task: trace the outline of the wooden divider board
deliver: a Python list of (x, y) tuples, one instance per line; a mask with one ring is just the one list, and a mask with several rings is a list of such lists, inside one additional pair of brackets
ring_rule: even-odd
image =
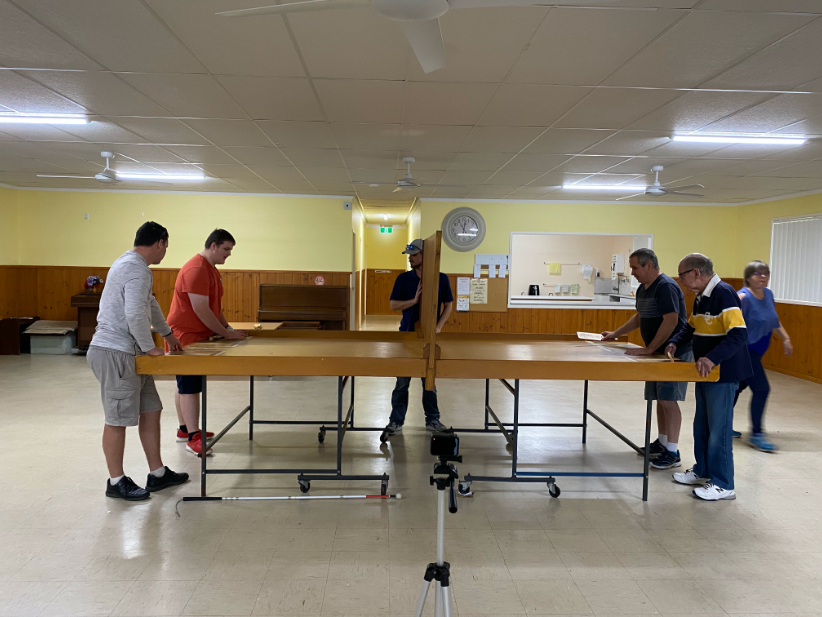
[(420, 304), (420, 333), (423, 339), (425, 349), (427, 349), (426, 376), (425, 390), (435, 390), (436, 357), (436, 332), (441, 252), (441, 244), (442, 232), (438, 231), (424, 240), (423, 259), (422, 294)]

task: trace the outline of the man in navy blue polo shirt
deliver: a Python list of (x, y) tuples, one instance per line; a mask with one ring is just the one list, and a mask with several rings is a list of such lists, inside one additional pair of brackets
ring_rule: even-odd
[[(420, 319), (419, 305), (422, 292), (423, 240), (418, 238), (408, 245), (403, 253), (408, 255), (410, 270), (399, 275), (396, 280), (390, 296), (390, 306), (393, 311), (402, 310), (402, 318), (399, 331), (414, 331), (416, 322)], [(411, 377), (398, 377), (392, 396), (392, 412), (384, 433), (387, 438), (401, 433), (408, 407), (408, 393)], [(452, 310), (453, 298), (448, 277), (443, 273), (439, 273), (439, 279), (437, 321), (436, 330), (438, 334), (446, 322)], [(447, 429), (440, 421), (436, 390), (425, 391), (425, 379), (423, 378), (422, 402), (426, 420), (426, 430), (434, 432)]]

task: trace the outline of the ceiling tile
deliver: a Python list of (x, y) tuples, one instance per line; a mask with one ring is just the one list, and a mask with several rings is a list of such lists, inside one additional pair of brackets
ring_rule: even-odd
[(449, 166), (449, 170), (476, 171), (495, 171), (507, 163), (513, 156), (511, 153), (456, 153)]
[(717, 152), (728, 147), (726, 144), (719, 144), (680, 142), (669, 141), (669, 142), (658, 147), (643, 153), (643, 156), (669, 158), (690, 158), (704, 156), (708, 155), (712, 156)]
[(61, 128), (67, 133), (83, 140), (95, 142), (122, 143), (145, 143), (144, 138), (116, 124), (109, 121), (95, 121), (85, 125), (69, 125)]
[(121, 116), (169, 116), (168, 112), (142, 94), (115, 74), (104, 72), (80, 71), (30, 71), (21, 74), (45, 86), (95, 114)]
[(440, 182), (441, 184), (458, 185), (478, 185), (484, 183), (492, 173), (491, 171), (455, 171), (449, 170), (444, 173)]
[(809, 162), (800, 163), (761, 173), (756, 175), (765, 175), (780, 178), (822, 178), (822, 161), (813, 161)]
[(670, 137), (668, 133), (645, 131), (620, 131), (585, 151), (586, 154), (600, 154), (630, 156), (640, 155), (656, 147), (669, 143)]
[(399, 153), (398, 159), (398, 168), (405, 169), (405, 164), (402, 163), (402, 159), (407, 156), (413, 156), (416, 160), (412, 165), (413, 169), (418, 170), (446, 170), (453, 160), (455, 153), (429, 152), (418, 151), (410, 152), (404, 151)]
[(318, 189), (329, 187), (339, 188), (340, 187), (346, 187), (350, 192), (350, 188), (351, 179), (346, 169), (329, 167), (324, 168), (320, 167), (300, 167), (300, 171), (305, 177), (309, 181)]
[(592, 92), (557, 123), (557, 127), (578, 128), (604, 128), (621, 129), (656, 109), (682, 95), (681, 92), (666, 90), (619, 89), (604, 88)]
[(673, 183), (706, 173), (717, 173), (729, 166), (734, 164), (734, 161), (729, 160), (691, 159), (672, 165), (666, 167), (660, 175), (661, 181), (665, 184)]
[(273, 184), (279, 188), (279, 183), (292, 185), (303, 182), (307, 182), (300, 172), (295, 167), (285, 167), (269, 165), (249, 165), (249, 168), (253, 171), (260, 177)]
[(245, 120), (229, 120), (212, 119), (208, 120), (187, 120), (186, 124), (191, 128), (217, 146), (247, 146), (270, 147), (271, 143), (264, 133), (254, 122)]
[(129, 73), (120, 76), (138, 90), (178, 117), (203, 118), (242, 118), (246, 116), (239, 106), (220, 86), (212, 77), (205, 75), (140, 74)]
[(54, 31), (107, 68), (116, 71), (135, 71), (189, 73), (202, 72), (202, 66), (186, 49), (153, 13), (141, 3), (128, 0), (61, 0), (57, 3), (50, 0), (14, 0), (21, 6), (47, 25)]
[(225, 181), (233, 185), (240, 190), (251, 193), (277, 193), (281, 192), (271, 185), (270, 183), (255, 176), (254, 178), (225, 178)]
[(58, 167), (37, 159), (31, 159), (15, 156), (4, 156), (0, 158), (0, 172), (18, 172), (45, 173), (56, 174), (65, 173), (65, 170)]
[(93, 70), (101, 68), (98, 64), (74, 48), (48, 29), (42, 26), (11, 3), (3, 1), (0, 5), (0, 64), (9, 67), (16, 67), (78, 69), (86, 69)]
[(822, 14), (822, 9), (819, 4), (818, 0), (703, 0), (700, 4), (700, 9), (707, 10), (732, 11), (775, 12), (789, 12)]
[(627, 128), (666, 131), (691, 131), (698, 130), (720, 119), (763, 101), (770, 95), (758, 93), (723, 92), (689, 92), (640, 118)]
[(610, 85), (668, 87), (695, 87), (750, 55), (758, 49), (773, 43), (810, 21), (810, 17), (791, 15), (765, 15), (750, 13), (709, 11), (692, 11), (668, 31), (620, 68), (603, 83)]
[(546, 127), (551, 125), (585, 96), (591, 90), (579, 87), (514, 84), (501, 84), (482, 115), (479, 124), (484, 125)]
[(625, 174), (650, 174), (652, 166), (661, 165), (666, 168), (681, 162), (684, 159), (676, 159), (652, 157), (646, 158), (637, 158), (629, 159), (612, 167), (607, 170), (612, 173)]
[(142, 137), (146, 140), (158, 144), (203, 145), (209, 145), (208, 141), (190, 129), (181, 120), (158, 118), (117, 118), (107, 118), (107, 119)]
[(809, 59), (822, 57), (822, 21), (818, 19), (804, 29), (763, 50), (704, 84), (703, 87), (716, 88), (786, 90), (797, 88), (803, 84), (822, 77), (822, 65)]
[[(172, 4), (161, 0), (147, 0), (150, 6), (212, 74), (223, 74), (292, 77), (303, 77), (304, 72), (281, 16), (272, 15), (243, 18), (228, 18), (217, 16), (216, 12), (229, 8), (224, 0), (176, 0)], [(232, 2), (230, 9), (250, 8), (261, 4), (258, 0), (248, 0), (244, 2)]]
[(302, 168), (303, 166), (312, 167), (343, 168), (344, 164), (342, 159), (338, 150), (334, 149), (285, 148), (281, 151), (292, 163), (295, 167)]
[(514, 185), (520, 187), (535, 180), (542, 175), (542, 172), (520, 171), (511, 171), (506, 168), (497, 172), (486, 180), (486, 184), (501, 185)]
[(47, 143), (48, 150), (80, 158), (104, 166), (104, 160), (101, 155), (101, 151), (112, 151), (115, 155), (115, 162), (128, 158), (138, 161), (153, 162), (182, 162), (181, 158), (160, 147), (153, 145), (143, 145), (75, 142)]
[(709, 158), (754, 159), (775, 154), (781, 151), (786, 151), (794, 148), (797, 146), (789, 146), (747, 145), (735, 144), (726, 147), (706, 155)]
[(225, 179), (254, 179), (259, 180), (259, 177), (245, 166), (236, 164), (202, 164), (197, 166), (210, 175)]
[(347, 168), (351, 170), (357, 169), (380, 170), (390, 170), (392, 173), (391, 180), (395, 180), (393, 172), (398, 169), (399, 161), (398, 153), (395, 151), (359, 151), (341, 150), (340, 152)]
[(328, 123), (322, 121), (318, 122), (276, 121), (261, 121), (256, 122), (278, 147), (284, 147), (332, 148), (336, 147), (334, 136)]
[(704, 128), (705, 131), (717, 132), (762, 133), (777, 130), (817, 115), (822, 115), (822, 94), (790, 94), (777, 96), (767, 101), (709, 125)]
[(570, 7), (558, 8), (552, 10), (540, 28), (535, 39), (513, 68), (506, 81), (520, 83), (542, 84), (597, 85), (627, 61), (684, 13), (680, 11), (619, 11), (603, 10), (595, 11)]
[(331, 128), (339, 148), (349, 150), (375, 150), (384, 151), (399, 150), (402, 138), (402, 130), (400, 124), (369, 124), (347, 123), (332, 123)]
[(48, 89), (26, 78), (11, 71), (0, 71), (0, 104), (20, 113), (72, 113), (76, 114), (87, 112), (84, 108), (52, 92)]
[(460, 83), (434, 83), (415, 82), (406, 84), (404, 118), (404, 122), (408, 124), (455, 125), (474, 125), (494, 93), (496, 86), (492, 84)]
[(226, 164), (235, 164), (236, 160), (227, 154), (219, 148), (212, 146), (178, 146), (166, 146), (166, 149), (179, 156), (188, 162), (193, 163)]
[(541, 186), (526, 186), (513, 191), (509, 195), (512, 199), (523, 200), (538, 200), (543, 199), (552, 192), (552, 189)]
[(549, 129), (530, 146), (525, 151), (530, 154), (578, 154), (612, 135), (616, 131), (610, 130), (564, 129)]
[(392, 168), (355, 168), (349, 167), (348, 171), (352, 182), (375, 183), (395, 183), (398, 178), (405, 175)]
[(445, 48), (446, 67), (428, 74), (424, 74), (415, 57), (409, 64), (408, 79), (412, 81), (499, 82), (504, 79), (524, 49), (547, 12), (546, 8), (528, 7), (506, 7), (449, 12), (439, 19)]
[(542, 133), (544, 129), (531, 127), (476, 126), (471, 132), (463, 144), (461, 150), (463, 152), (505, 152), (516, 153), (523, 149)]
[(402, 103), (404, 84), (398, 81), (364, 80), (331, 80), (324, 79), (313, 81), (323, 107), (331, 122), (356, 122), (386, 124), (396, 124), (402, 121)]
[(578, 156), (571, 159), (551, 171), (566, 173), (600, 173), (624, 162), (625, 158), (602, 156)]
[(521, 187), (518, 185), (483, 185), (478, 187), (470, 193), (470, 197), (481, 199), (497, 199), (502, 198)]
[(504, 170), (508, 171), (547, 172), (567, 161), (570, 157), (563, 155), (539, 154), (527, 154), (523, 153), (518, 155), (512, 160), (506, 164)]
[(820, 115), (785, 127), (773, 132), (777, 134), (790, 135), (803, 135), (817, 137), (822, 136), (822, 115)]
[(46, 125), (22, 125), (3, 125), (0, 135), (0, 139), (24, 140), (65, 141), (77, 141), (76, 137), (54, 127)]
[(405, 76), (410, 48), (398, 24), (377, 14), (370, 8), (290, 14), (288, 19), (310, 75), (314, 77), (388, 80), (402, 80)]
[(226, 147), (222, 150), (244, 165), (293, 167), (292, 165), (283, 155), (279, 149), (272, 147), (265, 148), (259, 147)]
[(401, 149), (408, 151), (433, 152), (457, 152), (471, 131), (472, 126), (448, 126), (410, 125), (403, 125), (401, 145)]
[(216, 78), (242, 107), (252, 119), (259, 120), (302, 121), (321, 121), (325, 120), (307, 79), (295, 78), (277, 78), (234, 76), (223, 75)]

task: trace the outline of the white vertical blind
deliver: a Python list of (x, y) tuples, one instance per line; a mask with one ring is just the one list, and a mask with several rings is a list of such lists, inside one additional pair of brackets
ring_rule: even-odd
[(770, 287), (774, 294), (776, 300), (812, 304), (822, 304), (822, 214), (774, 220), (772, 224), (771, 259), (770, 265), (771, 271)]

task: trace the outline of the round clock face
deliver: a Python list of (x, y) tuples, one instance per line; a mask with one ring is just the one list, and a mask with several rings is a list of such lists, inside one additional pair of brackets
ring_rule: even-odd
[(442, 227), (446, 244), (454, 250), (462, 252), (476, 249), (485, 237), (485, 223), (481, 215), (476, 211), (470, 208), (457, 208), (446, 215)]

